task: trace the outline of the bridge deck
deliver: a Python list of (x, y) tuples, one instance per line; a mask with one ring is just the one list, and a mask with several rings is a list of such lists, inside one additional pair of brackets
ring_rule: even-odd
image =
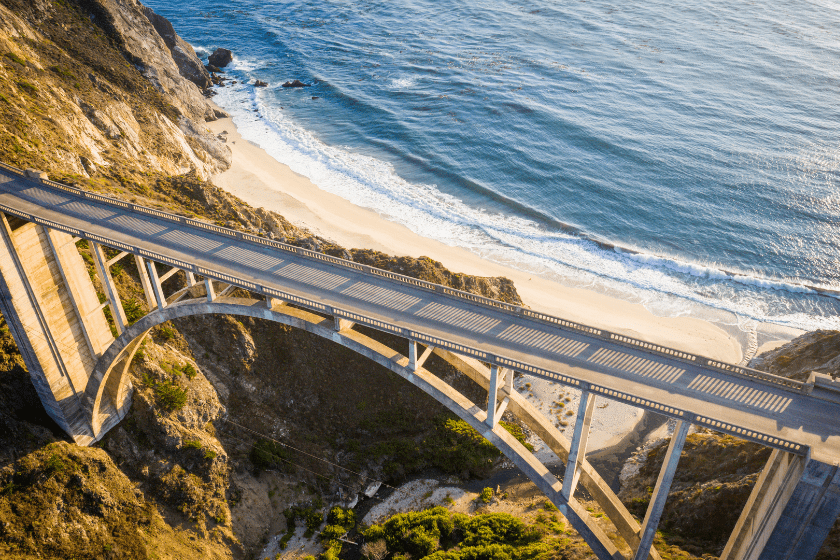
[(383, 330), (397, 333), (576, 387), (587, 387), (599, 394), (793, 452), (804, 453), (810, 448), (813, 458), (831, 464), (840, 456), (840, 436), (836, 421), (840, 418), (840, 404), (817, 399), (801, 390), (801, 384), (658, 347), (506, 305), (501, 305), (385, 273), (373, 273), (366, 267), (296, 250), (211, 225), (203, 224), (122, 202), (44, 184), (0, 168), (0, 209), (95, 241), (246, 287), (258, 293), (274, 295)]

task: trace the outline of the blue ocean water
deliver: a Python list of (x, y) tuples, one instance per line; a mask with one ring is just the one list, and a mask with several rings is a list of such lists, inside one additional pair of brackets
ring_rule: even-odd
[[(148, 5), (171, 20), (180, 34), (205, 55), (220, 46), (233, 50), (236, 59), (227, 74), (241, 83), (219, 89), (215, 101), (230, 112), (243, 135), (323, 188), (408, 226), (418, 233), (569, 284), (596, 287), (646, 304), (658, 314), (681, 314), (699, 304), (730, 312), (739, 318), (808, 329), (840, 327), (840, 8), (829, 1), (773, 0), (762, 2), (707, 0), (682, 5), (656, 0), (638, 4), (603, 0), (462, 1), (229, 0), (223, 4), (209, 0), (145, 0)], [(281, 88), (281, 83), (295, 78), (314, 85), (306, 89)], [(256, 77), (269, 83), (267, 89), (250, 86)]]

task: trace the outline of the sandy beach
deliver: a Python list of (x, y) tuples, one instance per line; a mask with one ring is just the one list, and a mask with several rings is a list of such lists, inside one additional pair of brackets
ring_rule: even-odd
[(642, 305), (615, 298), (590, 290), (571, 287), (485, 259), (465, 249), (454, 247), (417, 235), (404, 226), (382, 218), (374, 211), (356, 206), (337, 196), (320, 189), (307, 178), (294, 172), (287, 166), (275, 160), (262, 149), (240, 136), (230, 118), (208, 123), (210, 130), (216, 134), (227, 131), (228, 145), (233, 151), (233, 165), (229, 170), (212, 178), (216, 184), (250, 204), (278, 212), (292, 222), (348, 248), (366, 248), (380, 250), (389, 254), (417, 257), (426, 256), (441, 262), (450, 270), (478, 276), (503, 276), (511, 278), (526, 306), (564, 318), (724, 361), (738, 363), (743, 357), (742, 343), (737, 336), (708, 321), (689, 317), (657, 317)]

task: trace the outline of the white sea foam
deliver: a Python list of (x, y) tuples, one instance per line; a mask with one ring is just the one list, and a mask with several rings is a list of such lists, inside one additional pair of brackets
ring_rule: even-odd
[(398, 91), (404, 91), (412, 89), (412, 87), (416, 85), (417, 81), (417, 76), (399, 76), (401, 77), (394, 78), (390, 81), (387, 87), (390, 89)]
[[(681, 315), (693, 302), (732, 312), (739, 316), (803, 329), (840, 328), (840, 318), (821, 315), (817, 304), (802, 306), (791, 305), (792, 294), (817, 294), (816, 290), (795, 280), (761, 278), (746, 271), (725, 271), (711, 263), (692, 263), (650, 254), (604, 249), (594, 242), (560, 231), (548, 231), (529, 219), (513, 215), (492, 214), (470, 206), (430, 185), (409, 183), (397, 175), (389, 163), (340, 147), (328, 146), (296, 124), (280, 109), (262, 101), (265, 94), (242, 83), (220, 89), (215, 101), (231, 113), (243, 137), (259, 144), (273, 157), (310, 179), (321, 188), (360, 206), (373, 209), (388, 219), (402, 223), (417, 234), (454, 246), (464, 247), (484, 257), (540, 275), (563, 279), (579, 285), (598, 286), (644, 303), (655, 312)], [(260, 65), (257, 60), (236, 59), (234, 69), (245, 72)], [(840, 286), (814, 286), (826, 290), (840, 291)]]

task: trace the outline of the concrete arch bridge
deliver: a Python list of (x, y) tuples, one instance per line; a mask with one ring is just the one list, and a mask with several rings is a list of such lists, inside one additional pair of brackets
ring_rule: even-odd
[[(47, 412), (82, 446), (96, 441), (127, 413), (132, 393), (126, 370), (146, 331), (176, 317), (213, 313), (258, 317), (302, 329), (345, 346), (395, 372), (449, 408), (492, 442), (554, 502), (601, 560), (631, 557), (640, 560), (659, 558), (651, 545), (690, 424), (698, 424), (774, 448), (721, 558), (807, 560), (815, 556), (840, 510), (840, 384), (819, 374), (802, 383), (634, 339), (621, 335), (225, 228), (52, 182), (37, 172), (0, 166), (0, 305)], [(636, 522), (584, 457), (596, 394), (672, 417), (678, 423), (644, 520)], [(514, 370), (581, 390), (581, 401), (571, 442), (512, 388)], [(122, 258), (134, 258), (152, 312), (132, 325), (128, 323), (110, 271)], [(567, 464), (562, 483), (497, 422), (507, 409), (521, 419)], [(433, 351), (488, 391), (487, 403), (473, 403), (422, 366)], [(613, 541), (574, 497), (581, 484), (596, 499), (617, 531)], [(89, 241), (106, 299), (101, 305), (75, 244), (80, 238)], [(358, 324), (400, 336), (406, 340), (406, 349), (390, 349), (352, 328)], [(167, 281), (178, 273), (187, 287), (167, 294)], [(119, 336), (113, 338), (103, 312), (109, 307)], [(252, 294), (252, 300), (227, 297), (236, 287)], [(104, 247), (118, 252), (108, 259)]]

